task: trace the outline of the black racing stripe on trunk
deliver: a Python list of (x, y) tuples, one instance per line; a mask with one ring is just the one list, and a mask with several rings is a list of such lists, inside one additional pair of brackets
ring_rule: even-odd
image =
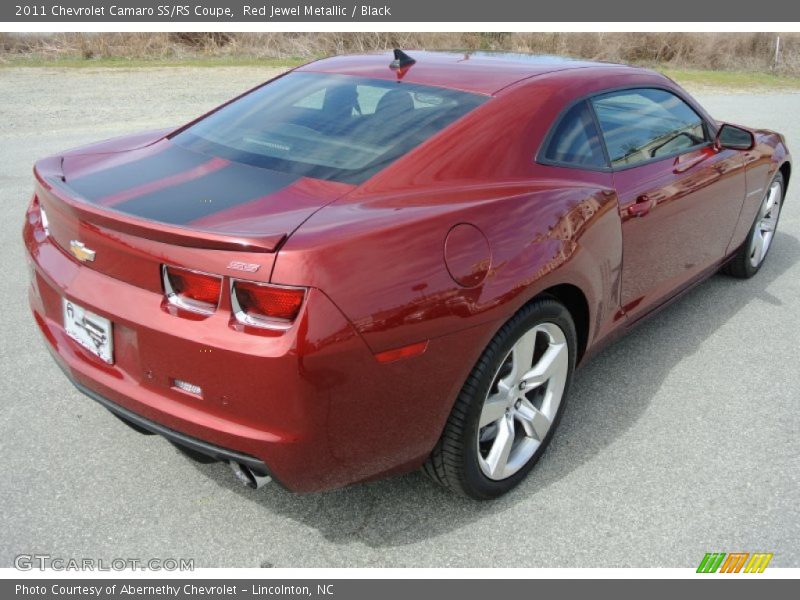
[(171, 224), (182, 225), (206, 216), (273, 193), (293, 183), (300, 176), (262, 169), (236, 163), (231, 164), (200, 178), (142, 195), (114, 206), (114, 209), (139, 217)]
[(210, 157), (201, 154), (190, 152), (176, 146), (172, 146), (164, 150), (144, 158), (68, 180), (70, 187), (78, 192), (89, 201), (97, 201), (105, 197), (113, 195), (141, 185), (146, 184), (190, 170), (209, 161)]

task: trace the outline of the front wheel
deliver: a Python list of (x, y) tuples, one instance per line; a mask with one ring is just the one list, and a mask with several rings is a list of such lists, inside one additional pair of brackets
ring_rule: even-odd
[(546, 448), (560, 419), (574, 368), (577, 340), (574, 323), (567, 309), (553, 298), (539, 298), (524, 307), (498, 332), (484, 352), (463, 386), (440, 439), (424, 467), (427, 474), (437, 482), (452, 490), (477, 499), (489, 499), (502, 495), (518, 484), (534, 466)]
[(772, 181), (765, 194), (747, 239), (730, 262), (723, 268), (723, 272), (729, 275), (740, 278), (749, 278), (755, 275), (760, 269), (770, 248), (777, 228), (784, 197), (784, 180), (780, 171)]

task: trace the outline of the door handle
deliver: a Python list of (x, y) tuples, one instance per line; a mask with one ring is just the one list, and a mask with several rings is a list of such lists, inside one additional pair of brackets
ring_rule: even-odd
[(673, 167), (673, 173), (678, 174), (685, 172), (709, 158), (717, 154), (718, 150), (712, 145), (685, 155), (680, 155), (676, 157)]
[(642, 217), (648, 214), (655, 204), (655, 202), (646, 194), (642, 194), (636, 198), (635, 202), (627, 207), (628, 217)]
[(673, 169), (673, 173), (677, 174), (685, 172), (706, 159), (706, 156), (701, 156), (681, 161), (677, 160)]

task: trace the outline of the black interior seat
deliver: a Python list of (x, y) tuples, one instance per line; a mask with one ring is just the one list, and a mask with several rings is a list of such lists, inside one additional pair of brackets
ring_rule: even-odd
[(387, 92), (378, 101), (375, 111), (375, 115), (382, 119), (391, 119), (400, 117), (403, 115), (409, 115), (414, 109), (414, 102), (409, 92), (399, 89), (395, 89)]

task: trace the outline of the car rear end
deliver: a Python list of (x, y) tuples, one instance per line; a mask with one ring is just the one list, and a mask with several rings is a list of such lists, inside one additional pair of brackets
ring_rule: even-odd
[[(283, 88), (254, 99), (247, 96), (225, 109), (234, 116), (212, 114), (187, 131), (142, 144), (111, 143), (44, 159), (35, 166), (35, 187), (23, 230), (30, 268), (29, 300), (32, 312), (54, 358), (72, 382), (82, 391), (137, 428), (161, 434), (177, 444), (230, 463), (247, 484), (258, 485), (270, 476), (293, 491), (322, 490), (419, 465), (436, 439), (458, 381), (448, 376), (453, 354), (469, 344), (473, 331), (456, 338), (417, 345), (417, 361), (398, 361), (392, 352), (377, 356), (326, 292), (290, 278), (270, 281), (277, 255), (288, 237), (312, 215), (348, 193), (382, 167), (481, 103), (483, 98), (435, 88), (398, 102), (394, 83), (307, 75), (279, 79)], [(328, 86), (327, 101), (338, 114), (357, 116), (348, 107), (354, 96), (337, 88), (361, 86), (374, 115), (357, 125), (365, 141), (346, 154), (338, 140), (326, 151), (323, 142), (343, 135), (340, 121), (315, 121), (319, 107), (309, 83)], [(239, 147), (218, 133), (240, 134), (225, 123), (260, 117), (266, 105), (276, 113), (276, 98), (293, 98), (292, 93), (305, 96), (289, 110), (325, 132), (325, 139), (308, 139), (310, 128), (284, 123)], [(421, 106), (428, 109), (418, 128), (401, 113)], [(435, 369), (444, 375), (435, 385), (422, 375)], [(393, 406), (395, 426), (384, 428), (389, 404)], [(290, 144), (297, 144), (299, 156), (285, 156)], [(331, 414), (332, 403), (353, 409)], [(399, 134), (377, 126), (392, 122)]]
[[(318, 370), (331, 368), (318, 358), (333, 352), (344, 362), (374, 360), (339, 310), (320, 292), (304, 288), (267, 285), (276, 253), (264, 247), (233, 251), (210, 236), (208, 242), (170, 237), (167, 229), (157, 230), (149, 239), (131, 232), (129, 220), (108, 212), (103, 220), (80, 214), (80, 205), (69, 201), (69, 186), (55, 184), (63, 178), (57, 158), (37, 164), (35, 192), (27, 212), (23, 233), (30, 269), (29, 300), (33, 314), (55, 359), (75, 385), (125, 419), (201, 452), (245, 466), (255, 476), (271, 475), (294, 490), (316, 489), (330, 484), (331, 459), (325, 448), (325, 399), (316, 392)], [(245, 245), (234, 239), (233, 246)]]

